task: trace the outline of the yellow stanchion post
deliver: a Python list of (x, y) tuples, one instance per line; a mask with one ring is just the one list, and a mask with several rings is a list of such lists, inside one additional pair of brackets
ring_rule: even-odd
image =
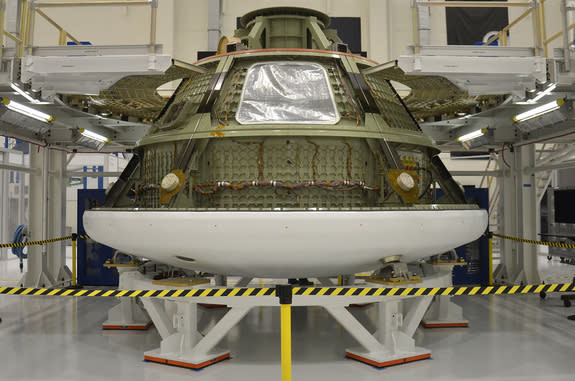
[(73, 232), (72, 237), (72, 285), (75, 286), (77, 285), (76, 276), (76, 258), (77, 238), (77, 234)]
[(281, 357), (282, 381), (291, 381), (292, 364), (291, 353), (292, 355), (291, 336), (291, 315), (292, 293), (292, 285), (276, 285), (276, 295), (280, 299), (281, 317)]
[(82, 286), (78, 286), (77, 283), (77, 244), (78, 234), (74, 233), (72, 235), (72, 284), (69, 288), (74, 289), (78, 289), (82, 288)]
[(489, 270), (488, 268), (489, 274), (489, 285), (492, 286), (493, 284), (493, 236), (490, 232), (489, 235), (488, 243), (489, 257)]

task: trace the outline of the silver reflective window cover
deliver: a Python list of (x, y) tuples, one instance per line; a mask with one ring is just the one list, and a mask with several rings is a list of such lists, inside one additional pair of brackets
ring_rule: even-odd
[(320, 64), (304, 62), (270, 62), (255, 64), (249, 68), (243, 89), (239, 107), (235, 119), (241, 124), (336, 124), (339, 120), (339, 116), (329, 81), (325, 70)]

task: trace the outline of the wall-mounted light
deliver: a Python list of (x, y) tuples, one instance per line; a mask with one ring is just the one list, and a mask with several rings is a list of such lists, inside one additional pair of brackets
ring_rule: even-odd
[(16, 112), (40, 121), (48, 123), (52, 122), (55, 120), (54, 116), (45, 113), (35, 109), (16, 102), (4, 97), (2, 100), (3, 104), (9, 109)]
[(564, 99), (560, 98), (552, 102), (536, 107), (525, 112), (517, 115), (511, 119), (515, 122), (522, 122), (542, 115), (551, 112), (560, 108), (564, 103)]
[(104, 136), (89, 130), (83, 128), (79, 130), (79, 131), (82, 135), (88, 138), (98, 141), (98, 142), (107, 143), (111, 140), (110, 139)]
[(485, 134), (487, 130), (488, 129), (482, 128), (463, 135), (455, 139), (459, 142), (465, 142), (479, 137)]

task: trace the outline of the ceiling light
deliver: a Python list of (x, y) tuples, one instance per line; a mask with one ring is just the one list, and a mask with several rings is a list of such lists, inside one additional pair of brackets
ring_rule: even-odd
[(49, 123), (54, 121), (55, 119), (53, 116), (32, 108), (11, 100), (8, 98), (3, 98), (2, 101), (5, 106), (9, 109), (40, 121)]
[(557, 86), (558, 85), (554, 83), (549, 86), (543, 91), (540, 92), (537, 96), (532, 99), (532, 102), (536, 102), (542, 98), (543, 97), (550, 94)]
[(30, 102), (36, 104), (49, 104), (52, 102), (45, 102), (38, 100), (34, 98), (29, 94), (17, 85), (15, 83), (11, 83), (11, 88)]
[(30, 102), (35, 102), (36, 100), (31, 96), (23, 90), (13, 83), (9, 86), (19, 94), (25, 98)]
[(89, 130), (83, 129), (79, 130), (82, 135), (86, 137), (100, 142), (107, 143), (111, 140), (110, 139), (104, 136)]
[(464, 142), (469, 140), (474, 139), (481, 136), (485, 134), (486, 130), (485, 128), (482, 128), (469, 133), (465, 134), (461, 136), (456, 139), (459, 142)]
[(528, 120), (542, 115), (551, 112), (560, 108), (564, 104), (564, 100), (565, 99), (561, 98), (554, 101), (532, 109), (525, 112), (517, 115), (511, 119), (515, 122), (520, 122)]

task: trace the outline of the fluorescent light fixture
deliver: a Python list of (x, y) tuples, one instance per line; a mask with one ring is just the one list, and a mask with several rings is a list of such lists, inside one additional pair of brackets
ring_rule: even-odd
[(45, 102), (38, 100), (34, 98), (29, 94), (14, 83), (11, 83), (11, 88), (30, 102), (36, 104), (49, 104), (52, 102)]
[(469, 140), (474, 139), (483, 135), (486, 133), (486, 129), (484, 128), (471, 132), (461, 136), (456, 139), (459, 142), (464, 142)]
[(79, 129), (80, 133), (84, 136), (91, 139), (95, 140), (99, 142), (107, 143), (111, 140), (110, 139), (102, 135), (96, 133), (92, 131), (84, 129)]
[(550, 94), (557, 86), (557, 84), (553, 83), (553, 84), (549, 86), (543, 91), (542, 91), (535, 97), (530, 101), (535, 102), (536, 102), (540, 100), (543, 97)]
[(8, 98), (3, 98), (2, 101), (5, 106), (9, 109), (32, 118), (40, 121), (49, 123), (54, 121), (55, 119), (53, 116), (32, 108), (11, 100)]
[(12, 82), (11, 87), (12, 89), (25, 98), (30, 102), (35, 103), (36, 101), (36, 99), (35, 99), (23, 90), (13, 83)]
[(528, 105), (537, 103), (537, 102), (545, 96), (549, 95), (557, 86), (557, 84), (553, 83), (546, 88), (542, 91), (538, 92), (538, 93), (535, 97), (531, 99), (527, 99), (526, 101), (514, 102), (515, 104), (522, 105)]
[(522, 122), (542, 115), (551, 112), (560, 108), (564, 103), (564, 99), (560, 98), (552, 102), (534, 108), (523, 113), (516, 115), (511, 119), (515, 122)]

